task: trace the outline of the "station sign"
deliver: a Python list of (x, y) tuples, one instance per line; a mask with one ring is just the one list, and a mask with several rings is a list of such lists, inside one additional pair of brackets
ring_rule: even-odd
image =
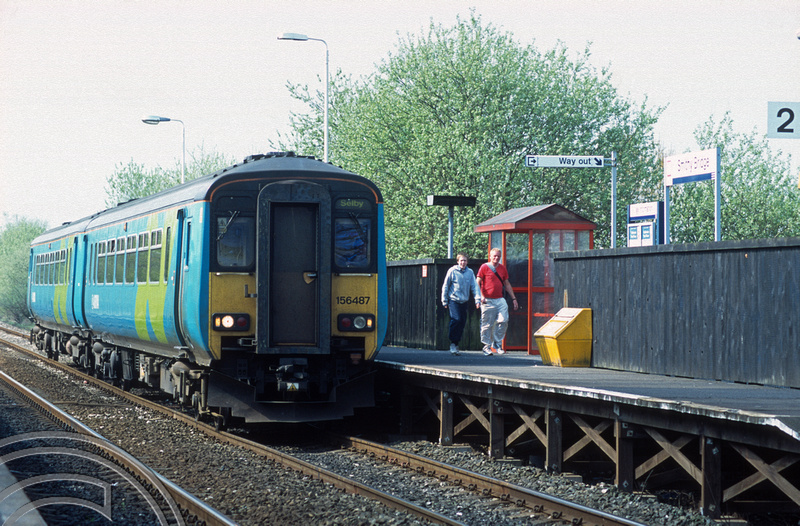
[(552, 156), (526, 155), (525, 160), (525, 167), (542, 168), (546, 167), (553, 168), (602, 168), (604, 164), (603, 156)]
[(800, 139), (800, 102), (768, 102), (768, 125), (767, 138), (781, 138)]
[(717, 170), (719, 165), (719, 148), (705, 150), (667, 157), (664, 160), (664, 185), (668, 187), (678, 184), (715, 179), (717, 174)]
[(659, 201), (655, 201), (653, 202), (639, 203), (628, 205), (628, 217), (629, 221), (634, 221), (652, 219), (660, 219), (663, 214), (663, 202)]

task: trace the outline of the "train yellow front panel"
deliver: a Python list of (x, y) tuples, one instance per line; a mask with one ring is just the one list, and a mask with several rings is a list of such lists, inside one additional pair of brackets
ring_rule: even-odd
[(332, 334), (338, 336), (365, 337), (366, 358), (370, 359), (376, 351), (378, 329), (368, 332), (338, 332), (337, 321), (339, 314), (370, 314), (374, 316), (377, 324), (378, 298), (378, 284), (377, 275), (355, 275), (341, 274), (332, 276), (331, 320), (332, 326)]
[[(256, 297), (247, 297), (247, 294), (254, 294), (256, 287), (255, 275), (243, 273), (212, 273), (210, 277), (209, 320), (209, 346), (214, 357), (220, 360), (222, 347), (221, 340), (222, 336), (231, 337), (253, 337), (256, 325)], [(212, 315), (216, 313), (241, 313), (250, 315), (251, 324), (249, 331), (229, 331), (223, 332), (215, 331), (211, 325), (213, 321)]]

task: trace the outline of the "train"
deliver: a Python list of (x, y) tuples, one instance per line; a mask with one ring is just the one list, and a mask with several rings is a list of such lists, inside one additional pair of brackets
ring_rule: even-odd
[(374, 361), (385, 338), (388, 313), (383, 199), (379, 188), (368, 179), (320, 160), (286, 151), (248, 156), (245, 161), (145, 198), (139, 198), (46, 231), (31, 242), (27, 302), (32, 322), (31, 341), (51, 358), (66, 355), (77, 365), (126, 389), (143, 384), (164, 391), (200, 416), (224, 427), (234, 423), (334, 421), (353, 414), (357, 408), (374, 406)]

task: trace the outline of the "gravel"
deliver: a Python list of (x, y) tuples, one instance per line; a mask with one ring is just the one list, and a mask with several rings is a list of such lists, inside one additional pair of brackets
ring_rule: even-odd
[[(244, 525), (307, 523), (317, 525), (350, 524), (385, 525), (421, 525), (415, 517), (392, 510), (359, 496), (344, 494), (331, 486), (296, 472), (287, 470), (244, 450), (217, 442), (175, 420), (123, 403), (101, 390), (85, 385), (49, 367), (8, 352), (1, 352), (0, 368), (54, 402), (58, 401), (71, 414), (134, 455), (155, 470)], [(537, 468), (515, 466), (492, 460), (479, 451), (462, 447), (444, 447), (427, 442), (414, 441), (391, 444), (415, 453), (595, 508), (650, 525), (709, 525), (715, 523), (696, 513), (671, 506), (640, 495), (624, 493), (607, 484), (590, 485), (576, 482), (565, 477), (549, 475)], [(531, 511), (517, 508), (496, 498), (485, 498), (458, 487), (392, 466), (377, 466), (378, 462), (348, 451), (315, 448), (287, 447), (292, 453), (327, 467), (336, 465), (341, 472), (367, 485), (376, 485), (391, 493), (469, 524), (541, 524)]]

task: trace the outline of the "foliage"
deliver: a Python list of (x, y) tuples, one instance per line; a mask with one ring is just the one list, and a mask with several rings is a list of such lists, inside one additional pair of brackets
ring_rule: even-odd
[[(718, 124), (713, 117), (695, 130), (695, 138), (701, 150), (720, 147), (721, 181), (721, 239), (729, 240), (800, 236), (800, 191), (791, 169), (791, 156), (771, 150), (766, 139), (753, 131), (748, 134), (734, 132), (731, 116), (727, 112)], [(671, 243), (714, 241), (714, 181), (676, 185), (670, 192), (670, 217)]]
[(0, 267), (3, 271), (0, 275), (0, 318), (18, 324), (26, 320), (27, 310), (27, 277), (29, 264), (30, 242), (46, 229), (45, 222), (38, 220), (32, 220), (16, 217), (11, 218), (5, 216), (5, 226), (0, 226)]
[[(148, 196), (177, 185), (180, 183), (182, 172), (181, 162), (177, 161), (173, 168), (165, 169), (159, 166), (152, 168), (148, 168), (143, 164), (136, 163), (132, 160), (126, 165), (119, 163), (114, 172), (107, 180), (106, 195), (106, 206), (112, 207), (132, 199)], [(209, 174), (234, 163), (232, 159), (222, 154), (215, 152), (206, 152), (202, 145), (190, 153), (190, 158), (187, 163), (185, 181), (190, 181), (199, 177)]]
[[(374, 180), (383, 191), (386, 206), (388, 258), (444, 257), (447, 251), (447, 208), (426, 206), (426, 195), (470, 195), (478, 197), (475, 208), (459, 207), (455, 214), (455, 248), (482, 258), (486, 251), (486, 235), (473, 233), (475, 225), (511, 208), (557, 203), (597, 223), (596, 239), (598, 246), (610, 246), (611, 169), (533, 169), (524, 167), (524, 155), (581, 155), (617, 153), (619, 164), (617, 198), (618, 235), (624, 235), (625, 204), (654, 200), (660, 191), (659, 152), (651, 129), (662, 109), (647, 109), (619, 96), (606, 69), (598, 71), (589, 64), (589, 49), (571, 59), (563, 43), (544, 53), (531, 46), (523, 47), (506, 34), (472, 16), (448, 28), (431, 23), (426, 36), (400, 39), (396, 52), (383, 61), (374, 74), (356, 83), (338, 74), (332, 87), (330, 161)], [(320, 92), (315, 96), (294, 86), (292, 93), (310, 106), (311, 114), (293, 119), (295, 148), (318, 147), (302, 138), (320, 123)]]

